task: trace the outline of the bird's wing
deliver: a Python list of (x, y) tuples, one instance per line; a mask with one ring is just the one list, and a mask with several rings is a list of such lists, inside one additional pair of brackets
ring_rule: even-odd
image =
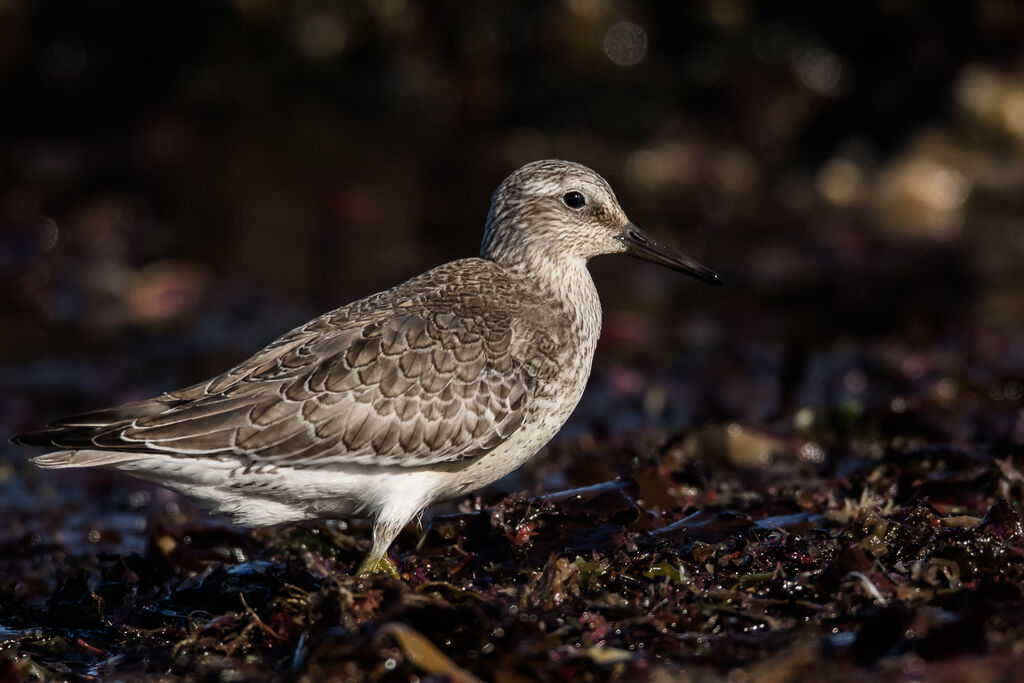
[[(323, 316), (288, 334), (228, 372), (208, 382), (142, 402), (61, 420), (44, 431), (17, 438), (20, 443), (55, 446), (66, 449), (92, 449), (197, 456), (238, 455), (257, 463), (318, 465), (360, 463), (412, 466), (471, 458), (492, 450), (522, 426), (536, 387), (533, 366), (515, 351), (523, 346), (516, 318), (507, 309), (460, 315), (458, 306), (427, 303), (374, 305), (372, 298)], [(537, 326), (524, 323), (535, 335)]]

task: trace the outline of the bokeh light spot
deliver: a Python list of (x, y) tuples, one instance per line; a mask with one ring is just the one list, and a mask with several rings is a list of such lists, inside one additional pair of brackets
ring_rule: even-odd
[(630, 183), (643, 190), (652, 191), (672, 186), (680, 186), (692, 184), (696, 179), (698, 170), (697, 163), (697, 150), (691, 145), (675, 142), (666, 142), (652, 147), (634, 152), (628, 158), (625, 166), (626, 176)]
[(1004, 127), (1015, 137), (1024, 141), (1024, 85), (1018, 83), (1015, 87), (1009, 88), (1002, 100), (1000, 111)]
[(174, 319), (188, 313), (196, 307), (205, 293), (208, 279), (206, 272), (197, 264), (189, 261), (169, 259), (151, 263), (136, 273), (129, 280), (124, 294), (128, 308), (134, 319), (140, 322), (157, 323)]
[(708, 0), (706, 7), (707, 14), (710, 21), (720, 28), (727, 31), (736, 31), (747, 25), (751, 17), (751, 7), (748, 0)]
[(843, 158), (835, 158), (830, 160), (818, 171), (815, 181), (818, 192), (823, 199), (829, 203), (839, 206), (849, 206), (858, 202), (863, 198), (866, 187), (866, 180), (863, 171), (851, 160)]
[(632, 66), (641, 62), (646, 55), (648, 42), (647, 35), (642, 27), (632, 22), (621, 22), (612, 26), (605, 35), (603, 43), (604, 50), (609, 59), (614, 63), (621, 66)]
[(59, 229), (57, 224), (52, 218), (45, 216), (40, 216), (37, 220), (36, 225), (37, 233), (36, 237), (37, 245), (40, 251), (47, 251), (53, 248), (57, 244), (59, 237)]
[(799, 456), (801, 460), (817, 464), (824, 462), (826, 455), (825, 450), (818, 444), (814, 442), (808, 442), (799, 448)]
[(326, 12), (318, 12), (310, 15), (303, 21), (299, 34), (299, 41), (303, 52), (310, 59), (316, 61), (325, 61), (338, 55), (345, 47), (348, 41), (347, 32), (336, 15)]
[(831, 95), (837, 91), (842, 75), (842, 64), (837, 55), (828, 49), (821, 47), (816, 47), (804, 51), (795, 61), (793, 67), (798, 78), (805, 87), (821, 95)]
[(606, 15), (609, 9), (610, 4), (609, 0), (563, 0), (566, 7), (575, 14), (585, 19), (592, 20), (600, 18)]
[(719, 186), (725, 193), (734, 195), (743, 194), (751, 190), (758, 181), (759, 171), (756, 163), (752, 156), (740, 149), (723, 151), (714, 162), (714, 174)]
[(991, 70), (976, 65), (972, 65), (965, 68), (961, 74), (955, 87), (955, 95), (960, 105), (973, 115), (986, 118), (998, 110), (1002, 88), (1002, 80), (999, 75)]
[(902, 238), (928, 239), (944, 241), (959, 238), (965, 221), (965, 205), (974, 183), (949, 160), (940, 158), (941, 151), (922, 144), (922, 149), (915, 150), (902, 159), (893, 162), (880, 175), (874, 199), (880, 225), (889, 232)]

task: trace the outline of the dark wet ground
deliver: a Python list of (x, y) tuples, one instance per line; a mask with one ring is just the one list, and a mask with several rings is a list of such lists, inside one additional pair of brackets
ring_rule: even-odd
[[(1019, 381), (997, 363), (971, 364), (960, 353), (913, 350), (893, 338), (869, 347), (853, 344), (808, 353), (796, 395), (819, 397), (756, 427), (728, 412), (735, 393), (751, 411), (760, 385), (766, 403), (779, 402), (785, 357), (764, 358), (755, 344), (733, 340), (697, 349), (659, 374), (643, 356), (612, 361), (597, 372), (578, 413), (547, 454), (482, 496), (458, 501), (401, 534), (392, 552), (403, 579), (352, 577), (369, 540), (366, 526), (317, 524), (246, 531), (212, 519), (169, 492), (104, 472), (40, 473), (16, 459), (5, 464), (0, 513), (0, 679), (187, 677), (202, 680), (247, 680), (271, 676), (307, 680), (560, 680), (1014, 680), (1024, 661), (1024, 466), (1024, 428)], [(676, 431), (664, 427), (686, 409), (720, 412)], [(761, 370), (735, 371), (761, 357)]]

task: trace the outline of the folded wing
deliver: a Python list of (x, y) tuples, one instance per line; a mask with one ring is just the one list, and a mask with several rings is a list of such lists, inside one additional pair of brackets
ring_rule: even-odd
[(341, 308), (291, 332), (245, 362), (209, 382), (149, 400), (60, 420), (42, 431), (15, 438), (16, 443), (53, 446), (69, 450), (94, 450), (125, 453), (159, 453), (194, 457), (232, 455), (263, 463), (318, 465), (366, 463), (412, 466), (471, 458), (492, 450), (522, 426), (536, 385), (528, 367), (516, 359), (512, 316), (500, 313), (460, 316), (443, 307), (418, 306), (413, 310), (361, 310), (357, 316)]

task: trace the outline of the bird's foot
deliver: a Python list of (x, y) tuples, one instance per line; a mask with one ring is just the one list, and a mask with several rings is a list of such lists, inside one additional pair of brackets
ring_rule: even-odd
[(374, 561), (368, 558), (364, 561), (357, 571), (357, 575), (362, 576), (373, 574), (386, 574), (395, 579), (401, 579), (396, 565), (386, 556)]

